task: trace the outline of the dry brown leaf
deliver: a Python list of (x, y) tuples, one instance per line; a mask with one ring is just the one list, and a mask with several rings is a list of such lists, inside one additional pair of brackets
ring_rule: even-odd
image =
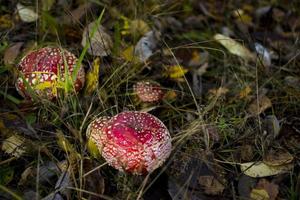
[[(96, 21), (93, 21), (85, 27), (84, 31), (83, 31), (81, 44), (84, 48), (88, 41), (90, 45), (88, 49), (88, 53), (95, 56), (106, 56), (110, 54), (111, 54), (111, 50), (113, 46), (113, 43), (111, 37), (107, 32), (104, 26), (98, 25)], [(95, 31), (93, 37), (91, 37), (93, 32), (94, 29)]]
[(15, 59), (16, 59), (20, 52), (20, 50), (23, 44), (23, 42), (18, 42), (12, 45), (8, 48), (5, 50), (4, 57), (4, 62), (6, 65), (9, 64), (14, 64)]
[(289, 152), (285, 151), (271, 151), (264, 157), (263, 162), (270, 166), (278, 166), (287, 164), (292, 162), (294, 158)]
[[(103, 194), (105, 190), (105, 182), (103, 177), (101, 173), (101, 168), (98, 168), (96, 171), (95, 169), (100, 165), (92, 161), (94, 160), (89, 160), (85, 159), (83, 162), (83, 169), (85, 174), (83, 177), (83, 181), (86, 183), (84, 184), (87, 191), (93, 192), (99, 194)], [(88, 199), (93, 199), (92, 196), (93, 198), (92, 194), (91, 197)]]
[(75, 9), (71, 11), (65, 15), (63, 17), (62, 21), (67, 24), (76, 23), (81, 19), (92, 5), (92, 3), (88, 2), (83, 4), (82, 4)]
[(254, 156), (254, 152), (253, 147), (252, 145), (247, 144), (240, 147), (241, 156), (241, 159), (244, 161), (248, 161), (252, 160)]
[(263, 199), (270, 200), (275, 200), (279, 192), (278, 189), (279, 189), (278, 185), (268, 181), (269, 180), (264, 179), (260, 179), (255, 188), (252, 190), (250, 195), (252, 199), (257, 200)]
[(209, 90), (209, 94), (210, 93), (214, 96), (219, 97), (224, 95), (228, 93), (227, 92), (230, 90), (228, 88), (224, 87), (220, 87), (216, 89), (213, 89)]
[(200, 176), (198, 179), (199, 184), (204, 188), (204, 192), (207, 194), (212, 195), (218, 195), (222, 194), (222, 193), (225, 188), (225, 186), (221, 183), (213, 176), (205, 175), (207, 176)]
[(259, 98), (254, 100), (249, 106), (247, 110), (248, 110), (248, 112), (252, 115), (258, 115), (265, 111), (267, 109), (271, 107), (272, 106), (272, 102), (271, 101), (268, 97), (264, 95), (265, 96), (260, 96)]

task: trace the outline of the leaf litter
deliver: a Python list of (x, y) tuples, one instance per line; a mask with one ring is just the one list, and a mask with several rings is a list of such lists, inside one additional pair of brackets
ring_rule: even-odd
[[(1, 42), (0, 47), (1, 60), (0, 69), (0, 138), (1, 142), (0, 181), (6, 192), (0, 191), (0, 200), (20, 195), (25, 199), (62, 199), (66, 198), (143, 199), (221, 199), (243, 198), (262, 199), (296, 199), (300, 197), (294, 188), (299, 170), (299, 81), (299, 55), (297, 37), (300, 28), (296, 6), (263, 2), (258, 5), (251, 2), (242, 2), (231, 4), (213, 1), (202, 2), (196, 1), (167, 1), (162, 4), (154, 1), (123, 4), (118, 1), (94, 1), (90, 2), (58, 0), (47, 0), (39, 4), (23, 1), (8, 1), (1, 4), (0, 15)], [(159, 169), (147, 177), (135, 177), (115, 171), (104, 163), (99, 151), (85, 137), (87, 122), (102, 115), (111, 116), (125, 110), (137, 110), (151, 113), (166, 123), (172, 135), (173, 150), (171, 158)], [(68, 49), (79, 57), (87, 72), (85, 89), (77, 95), (67, 95), (53, 101), (42, 100), (31, 102), (23, 100), (15, 90), (16, 67), (20, 57), (28, 51), (48, 45), (57, 45)], [(138, 81), (147, 79), (162, 84), (165, 94), (163, 101), (151, 106), (137, 104), (132, 94), (132, 86)], [(106, 8), (101, 23), (95, 26), (95, 20), (103, 8)], [(49, 87), (46, 81), (38, 87)], [(82, 50), (90, 43), (86, 53)], [(91, 37), (94, 27), (96, 33)]]

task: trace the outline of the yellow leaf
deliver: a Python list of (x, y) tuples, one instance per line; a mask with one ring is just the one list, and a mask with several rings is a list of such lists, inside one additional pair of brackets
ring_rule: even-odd
[(270, 166), (261, 161), (259, 162), (253, 162), (241, 163), (240, 166), (242, 172), (247, 175), (251, 177), (257, 178), (258, 177), (264, 177), (271, 176), (288, 172), (293, 168), (293, 164), (289, 164), (277, 166)]
[(250, 194), (251, 199), (254, 200), (268, 200), (270, 199), (269, 195), (267, 191), (263, 189), (252, 189), (251, 193)]
[(244, 46), (238, 42), (229, 37), (226, 36), (221, 34), (216, 34), (215, 36), (214, 34), (214, 39), (222, 45), (231, 53), (235, 55), (239, 56), (244, 59), (247, 60), (254, 60), (255, 57), (253, 53)]
[(121, 54), (123, 58), (127, 61), (131, 62), (138, 61), (138, 60), (134, 54), (134, 47), (132, 46), (130, 46), (124, 50)]
[(175, 91), (171, 90), (169, 92), (168, 90), (164, 96), (164, 99), (168, 100), (172, 100), (176, 99), (177, 95), (177, 93)]
[(57, 131), (57, 142), (61, 149), (63, 149), (65, 152), (73, 154), (77, 154), (76, 150), (75, 149), (71, 143), (69, 142), (65, 136), (62, 131), (58, 130)]
[(85, 94), (90, 94), (97, 89), (98, 85), (98, 81), (100, 65), (100, 58), (98, 57), (93, 61), (92, 68), (86, 75), (86, 79)]
[(147, 23), (144, 21), (140, 19), (134, 19), (136, 20), (132, 20), (130, 24), (130, 31), (132, 35), (138, 34), (143, 35), (150, 31), (150, 29)]
[(9, 15), (8, 14), (0, 16), (0, 28), (3, 29), (8, 29), (12, 27), (13, 26), (12, 17)]
[(252, 17), (246, 13), (243, 9), (238, 9), (234, 11), (233, 10), (233, 15), (237, 20), (246, 24), (250, 24), (252, 21)]
[(25, 153), (26, 149), (24, 145), (25, 141), (25, 138), (21, 136), (15, 134), (4, 140), (2, 144), (2, 150), (7, 153), (12, 155), (18, 158), (19, 157), (23, 154)]
[(33, 87), (38, 90), (44, 90), (50, 88), (52, 88), (53, 85), (54, 84), (49, 81), (44, 81), (46, 82), (39, 83)]
[(176, 79), (183, 77), (188, 71), (187, 69), (180, 65), (176, 65), (168, 67), (167, 71), (166, 72), (167, 76), (171, 78)]
[(252, 91), (253, 90), (249, 87), (251, 86), (246, 86), (245, 88), (240, 91), (239, 96), (240, 99), (243, 99), (249, 96), (249, 95)]
[(88, 139), (87, 148), (93, 158), (100, 158), (101, 156), (99, 150), (97, 146), (93, 141), (91, 138)]
[(147, 23), (144, 21), (140, 19), (137, 19), (131, 20), (128, 18), (124, 16), (121, 16), (122, 21), (123, 19), (123, 24), (121, 32), (122, 35), (137, 35), (135, 34), (143, 35), (148, 32), (150, 31), (150, 29)]
[(121, 16), (121, 18), (123, 21), (123, 25), (121, 33), (123, 35), (128, 35), (129, 33), (129, 27), (130, 29), (129, 23), (129, 19), (127, 17), (123, 16)]

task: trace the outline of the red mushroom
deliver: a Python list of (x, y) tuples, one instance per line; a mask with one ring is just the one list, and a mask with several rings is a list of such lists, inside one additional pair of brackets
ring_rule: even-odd
[(153, 102), (157, 102), (163, 99), (164, 93), (160, 85), (157, 83), (146, 81), (139, 81), (133, 86), (134, 92), (139, 98), (142, 102), (149, 102), (149, 103)]
[(127, 111), (118, 114), (112, 118), (102, 117), (95, 120), (89, 125), (86, 135), (92, 139), (99, 149), (102, 155), (108, 163), (110, 165), (119, 170), (135, 174), (146, 174), (151, 172), (163, 164), (165, 160), (169, 157), (172, 148), (170, 135), (168, 130), (164, 124), (157, 118), (149, 113), (133, 111)]
[[(29, 53), (24, 57), (22, 59), (18, 66), (19, 74), (16, 84), (17, 91), (25, 98), (31, 98), (31, 94), (30, 90), (28, 86), (38, 95), (43, 96), (45, 95), (49, 100), (57, 96), (56, 92), (59, 85), (59, 81), (62, 82), (66, 81), (67, 71), (70, 79), (76, 65), (77, 59), (75, 55), (64, 49), (59, 48), (55, 47), (45, 47)], [(81, 66), (77, 74), (76, 80), (74, 82), (74, 88), (76, 92), (80, 90), (83, 87), (85, 79), (85, 73), (83, 67)]]

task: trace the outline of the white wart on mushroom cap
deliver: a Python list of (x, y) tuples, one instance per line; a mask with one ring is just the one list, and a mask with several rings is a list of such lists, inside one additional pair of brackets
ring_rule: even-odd
[(135, 174), (146, 174), (154, 170), (163, 164), (165, 160), (169, 157), (172, 148), (170, 135), (168, 130), (164, 124), (156, 117), (148, 113), (131, 111), (123, 112), (111, 118), (104, 118), (102, 117), (97, 119), (91, 123), (87, 131), (87, 135), (91, 138), (98, 147), (102, 155), (109, 164), (120, 171), (124, 171)]
[(139, 81), (133, 86), (134, 92), (139, 98), (142, 102), (157, 102), (161, 100), (163, 98), (164, 94), (164, 93), (160, 85), (157, 83), (152, 82), (148, 81)]
[[(77, 62), (76, 56), (68, 51), (60, 48), (54, 47), (45, 47), (32, 52), (31, 52), (22, 58), (22, 59), (18, 66), (19, 76), (17, 80), (16, 85), (17, 90), (23, 97), (30, 98), (30, 94), (27, 84), (32, 88), (38, 95), (44, 95), (51, 99), (58, 94), (52, 92), (57, 86), (57, 82), (60, 81), (64, 82), (66, 77), (65, 76), (67, 71), (70, 77), (73, 72)], [(85, 74), (84, 70), (82, 66), (80, 66), (74, 85), (75, 91), (79, 91), (83, 87), (85, 80)], [(28, 83), (24, 83), (24, 79)]]

